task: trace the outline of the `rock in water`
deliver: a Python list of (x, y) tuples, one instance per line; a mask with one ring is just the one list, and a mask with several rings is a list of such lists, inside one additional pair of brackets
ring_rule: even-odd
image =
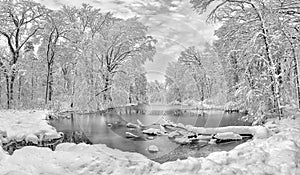
[(151, 152), (158, 152), (159, 150), (159, 148), (158, 147), (154, 145), (150, 145), (148, 148), (148, 151)]
[(151, 136), (149, 137), (147, 137), (147, 139), (152, 140), (155, 138)]

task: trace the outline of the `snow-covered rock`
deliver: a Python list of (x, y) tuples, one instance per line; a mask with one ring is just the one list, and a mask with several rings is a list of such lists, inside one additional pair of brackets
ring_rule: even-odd
[(19, 134), (15, 136), (15, 140), (18, 142), (22, 142), (21, 141), (25, 140), (26, 136), (24, 133), (17, 133)]
[(232, 132), (226, 132), (224, 133), (218, 133), (213, 137), (220, 140), (241, 140), (242, 138), (240, 135)]
[(199, 135), (198, 134), (197, 139), (202, 140), (209, 140), (213, 137), (211, 136)]
[(61, 133), (53, 132), (46, 132), (43, 136), (43, 140), (50, 140), (57, 139), (62, 137), (62, 134)]
[(27, 143), (30, 142), (36, 144), (38, 144), (38, 140), (39, 140), (37, 136), (33, 134), (28, 134), (30, 135), (26, 136), (25, 140)]
[(148, 137), (147, 138), (147, 139), (152, 140), (155, 138), (151, 136), (150, 136)]
[(159, 150), (159, 148), (155, 145), (151, 145), (148, 147), (148, 151), (151, 152), (158, 152)]

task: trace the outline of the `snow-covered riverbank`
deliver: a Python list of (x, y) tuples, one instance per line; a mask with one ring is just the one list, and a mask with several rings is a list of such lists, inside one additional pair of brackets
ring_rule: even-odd
[(0, 111), (0, 144), (3, 148), (11, 153), (15, 150), (27, 145), (46, 146), (51, 146), (55, 142), (62, 137), (62, 133), (58, 133), (55, 128), (49, 125), (46, 119), (48, 111)]
[[(300, 174), (300, 117), (294, 119), (287, 119), (266, 124), (269, 128), (277, 133), (267, 138), (262, 139), (258, 138), (240, 145), (228, 152), (215, 152), (204, 158), (191, 158), (160, 164), (152, 161), (140, 154), (134, 153), (123, 152), (119, 150), (112, 149), (100, 144), (96, 145), (65, 143), (58, 145), (54, 152), (47, 148), (28, 146), (15, 151), (13, 155), (9, 155), (0, 148), (0, 174), (31, 174), (35, 175), (42, 174), (62, 174), (66, 175), (83, 174), (296, 174)], [(32, 113), (26, 112), (2, 112), (0, 115), (0, 128), (3, 133), (7, 132), (7, 138), (11, 139), (19, 137), (23, 134), (25, 137), (29, 135), (41, 133), (54, 133), (58, 134), (55, 129), (48, 125), (45, 119), (45, 112), (36, 112)]]
[(8, 140), (17, 139), (22, 139), (29, 135), (32, 135), (48, 137), (59, 137), (58, 132), (57, 134), (56, 129), (49, 125), (46, 119), (47, 113), (49, 112), (45, 111), (0, 111), (0, 134), (4, 135)]

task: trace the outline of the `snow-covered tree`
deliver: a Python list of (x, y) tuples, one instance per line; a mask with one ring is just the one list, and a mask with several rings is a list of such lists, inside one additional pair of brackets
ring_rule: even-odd
[[(299, 1), (288, 1), (272, 0), (268, 1), (258, 0), (202, 0), (191, 0), (192, 5), (199, 13), (203, 13), (209, 6), (213, 7), (207, 21), (220, 21), (223, 25), (215, 32), (219, 39), (215, 43), (220, 57), (226, 68), (228, 83), (230, 91), (234, 93), (237, 99), (232, 98), (238, 105), (238, 107), (250, 110), (253, 113), (257, 113), (274, 112), (280, 115), (282, 114), (282, 108), (285, 103), (283, 94), (286, 89), (284, 81), (286, 76), (285, 67), (292, 62), (285, 59), (288, 48), (284, 38), (284, 33), (281, 29), (287, 28), (292, 29), (288, 24), (292, 24), (297, 27), (300, 21), (295, 20), (299, 13)], [(286, 20), (292, 17), (292, 21)]]
[(17, 77), (18, 73), (18, 66), (17, 64), (21, 56), (22, 49), (24, 48), (25, 44), (29, 41), (42, 29), (41, 22), (45, 16), (48, 12), (48, 10), (38, 3), (34, 2), (30, 0), (17, 0), (15, 1), (5, 0), (0, 1), (1, 6), (0, 13), (0, 23), (1, 27), (0, 30), (0, 34), (6, 43), (8, 49), (10, 54), (6, 59), (9, 59), (9, 66), (4, 70), (7, 84), (7, 108), (11, 108), (13, 104), (14, 98), (14, 83)]

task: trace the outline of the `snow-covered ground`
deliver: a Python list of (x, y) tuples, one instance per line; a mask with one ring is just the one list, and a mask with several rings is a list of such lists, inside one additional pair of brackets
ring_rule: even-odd
[(52, 151), (48, 148), (32, 147), (31, 146), (23, 148), (14, 152), (13, 156), (4, 155), (6, 154), (0, 152), (0, 174), (12, 173), (26, 175), (54, 174), (57, 175), (75, 175), (80, 174), (84, 175), (101, 174), (140, 174), (153, 174), (158, 171), (159, 164), (152, 161), (140, 154), (134, 153), (129, 153), (109, 148), (104, 145), (92, 145), (80, 144), (76, 145), (71, 143), (64, 143), (57, 146), (56, 151)]
[[(93, 145), (65, 143), (58, 145), (56, 151), (52, 151), (48, 148), (33, 147), (29, 146), (15, 151), (13, 155), (9, 155), (0, 148), (0, 174), (31, 174), (35, 175), (42, 174), (70, 175), (77, 174), (160, 174), (162, 175), (169, 174), (248, 174), (300, 174), (300, 117), (294, 119), (287, 119), (266, 124), (274, 132), (269, 138), (260, 138), (258, 137), (253, 140), (240, 145), (228, 152), (215, 152), (204, 158), (189, 158), (186, 160), (181, 160), (159, 164), (148, 159), (144, 156), (136, 153), (129, 153), (109, 148), (104, 145)], [(32, 122), (32, 127), (38, 126), (38, 128), (44, 127), (50, 131), (54, 130), (46, 124), (43, 117), (35, 117), (30, 121), (26, 122), (25, 115), (22, 120), (15, 118), (14, 122), (10, 121), (6, 121), (7, 126), (2, 123), (4, 117), (1, 113), (1, 128), (6, 128), (8, 137), (16, 135), (22, 131), (26, 133), (36, 133), (38, 129), (26, 129)], [(27, 123), (26, 127), (15, 127), (19, 123)], [(13, 126), (18, 129), (9, 129), (9, 126)], [(9, 113), (8, 117), (14, 115)], [(34, 119), (37, 124), (34, 126)]]

